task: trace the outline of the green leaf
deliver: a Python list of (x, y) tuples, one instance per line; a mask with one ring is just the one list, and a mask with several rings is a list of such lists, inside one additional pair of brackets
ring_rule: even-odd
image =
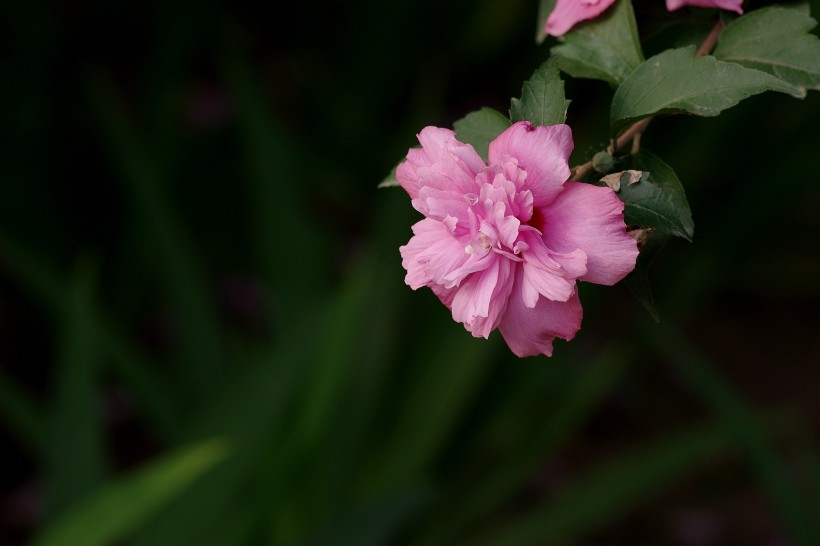
[(659, 231), (650, 231), (646, 233), (646, 239), (639, 246), (640, 251), (635, 268), (623, 281), (634, 296), (642, 305), (656, 323), (660, 322), (660, 317), (648, 277), (648, 269), (660, 251), (671, 237), (668, 233)]
[(694, 226), (689, 205), (685, 195), (685, 191), (673, 169), (659, 158), (646, 150), (642, 150), (636, 155), (630, 156), (623, 162), (627, 168), (648, 172), (649, 176), (634, 184), (622, 183), (618, 194), (625, 204), (625, 218), (628, 224), (633, 224), (645, 228), (653, 228), (691, 241), (694, 231)]
[(101, 489), (94, 495), (46, 529), (35, 543), (36, 546), (60, 546), (72, 544), (87, 546), (102, 546), (126, 539), (144, 521), (159, 511), (183, 489), (226, 456), (226, 447), (220, 441), (210, 441), (184, 451), (170, 455), (146, 468), (109, 485)]
[(657, 255), (672, 235), (684, 238), (690, 241), (694, 233), (694, 226), (689, 205), (683, 187), (673, 169), (666, 163), (646, 149), (642, 149), (638, 154), (626, 157), (620, 164), (626, 168), (644, 172), (640, 182), (631, 185), (625, 178), (621, 184), (618, 194), (625, 204), (624, 214), (627, 223), (646, 229), (639, 240), (640, 253), (635, 268), (623, 281), (656, 322), (660, 321), (648, 277), (648, 270)]
[(695, 57), (693, 46), (665, 51), (645, 61), (622, 83), (615, 93), (611, 107), (611, 121), (613, 133), (618, 133), (630, 124), (642, 118), (654, 115), (686, 112), (701, 116), (714, 116), (745, 98), (769, 90), (784, 92), (799, 97), (802, 92), (793, 86), (759, 70), (745, 68), (738, 64), (720, 61), (710, 56)]
[(378, 184), (377, 188), (396, 187), (400, 187), (396, 177), (397, 166), (402, 162), (399, 162), (394, 166), (389, 174)]
[(724, 29), (714, 55), (719, 59), (738, 63), (746, 67), (760, 70), (768, 73), (797, 87), (805, 94), (806, 89), (820, 90), (820, 40), (808, 32), (817, 25), (816, 21), (806, 14), (794, 9), (773, 6), (750, 12), (734, 21)]
[(564, 84), (557, 69), (552, 60), (546, 60), (533, 74), (530, 79), (523, 83), (521, 99), (512, 98), (510, 112), (510, 118), (513, 122), (522, 121), (529, 121), (534, 125), (551, 125), (564, 123), (569, 102), (564, 96)]
[(614, 7), (608, 10), (601, 16), (591, 21), (580, 24), (562, 38), (563, 43), (550, 49), (558, 68), (574, 77), (598, 79), (605, 81), (616, 87), (626, 79), (644, 60), (638, 36), (635, 18), (630, 0), (619, 0)]
[(457, 140), (471, 145), (482, 158), (487, 161), (489, 143), (512, 124), (506, 116), (491, 108), (485, 107), (470, 113), (453, 123), (455, 128)]

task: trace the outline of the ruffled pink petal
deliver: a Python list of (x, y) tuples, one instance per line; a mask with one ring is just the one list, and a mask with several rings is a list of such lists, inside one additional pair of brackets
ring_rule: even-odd
[(503, 163), (506, 157), (511, 157), (516, 159), (520, 168), (526, 172), (525, 185), (532, 191), (533, 207), (539, 207), (548, 204), (561, 192), (564, 183), (570, 175), (568, 160), (573, 148), (571, 129), (567, 125), (535, 126), (528, 122), (522, 121), (514, 124), (503, 132), (490, 143), (488, 156), (490, 164)]
[(469, 220), (466, 206), (463, 194), (456, 191), (441, 190), (427, 186), (422, 186), (417, 197), (411, 201), (412, 206), (427, 217), (442, 221), (449, 216), (455, 218), (457, 226), (461, 228), (457, 233), (460, 235), (469, 231)]
[(479, 191), (474, 177), (486, 166), (481, 158), (470, 145), (459, 142), (452, 130), (428, 126), (417, 135), (422, 148), (410, 148), (405, 160), (397, 168), (396, 177), (401, 187), (405, 189), (412, 199), (416, 198), (420, 189), (428, 185), (444, 190), (449, 189), (465, 193)]
[(559, 272), (562, 276), (573, 279), (583, 277), (588, 271), (586, 265), (587, 259), (586, 255), (581, 249), (576, 249), (570, 252), (560, 252), (548, 247), (544, 240), (543, 235), (534, 230), (529, 230), (522, 234), (522, 240), (527, 243), (527, 249), (523, 256), (526, 261), (538, 265), (539, 267)]
[(405, 282), (414, 290), (432, 283), (437, 283), (440, 278), (461, 267), (471, 257), (464, 252), (464, 245), (451, 235), (444, 223), (430, 219), (423, 219), (412, 226), (414, 235), (406, 245), (399, 248), (402, 259), (402, 264), (407, 272)]
[(475, 175), (486, 166), (484, 162), (471, 145), (458, 141), (455, 136), (455, 132), (451, 130), (432, 126), (427, 126), (418, 135), (418, 139), (423, 148), (428, 154), (430, 162), (451, 158), (456, 159), (469, 169), (470, 173)]
[(493, 255), (490, 265), (485, 269), (468, 277), (462, 285), (458, 288), (452, 301), (452, 314), (455, 321), (463, 323), (466, 329), (476, 337), (488, 337), (491, 331), (497, 327), (501, 317), (506, 308), (510, 293), (513, 287), (513, 277), (512, 273), (515, 268), (515, 262)]
[(569, 253), (560, 253), (547, 248), (540, 234), (533, 230), (525, 232), (522, 236), (522, 240), (526, 245), (526, 249), (522, 254), (524, 262), (522, 266), (524, 272), (521, 295), (525, 305), (530, 308), (534, 307), (540, 295), (555, 301), (566, 301), (573, 293), (575, 289), (575, 280), (587, 273), (585, 253), (579, 249)]
[(500, 321), (499, 326), (500, 331), (510, 349), (519, 357), (533, 356), (540, 354), (551, 356), (553, 351), (553, 341), (556, 336), (570, 341), (580, 329), (583, 313), (577, 291), (564, 302), (558, 302), (543, 298), (539, 298), (534, 308), (527, 308), (520, 295), (523, 281), (523, 270), (518, 268), (505, 312)]
[(544, 222), (540, 227), (547, 247), (559, 252), (570, 252), (579, 249), (585, 252), (587, 273), (579, 278), (585, 281), (608, 285), (615, 284), (634, 269), (638, 253), (637, 242), (626, 233), (623, 215), (624, 204), (610, 188), (575, 182), (569, 182), (564, 185), (564, 189), (550, 205), (539, 210)]
[(548, 18), (546, 24), (546, 30), (547, 34), (555, 36), (561, 36), (570, 30), (573, 26), (579, 22), (597, 17), (613, 4), (616, 0), (558, 0), (555, 7)]
[[(473, 254), (468, 255), (468, 258), (457, 267), (442, 276), (436, 278), (436, 282), (446, 288), (451, 288), (459, 285), (470, 275), (485, 270), (492, 264), (496, 257), (493, 252), (482, 255)], [(462, 248), (462, 252), (467, 256), (466, 252)]]
[(413, 199), (417, 198), (419, 189), (419, 184), (420, 176), (418, 171), (428, 163), (426, 157), (425, 151), (420, 148), (410, 148), (404, 161), (399, 164), (396, 169), (396, 179), (399, 184), (408, 194)]
[(540, 294), (548, 299), (555, 301), (565, 301), (573, 294), (575, 287), (575, 279), (566, 279), (558, 274), (554, 271), (539, 267), (528, 262), (523, 262), (523, 273), (522, 298), (526, 307), (531, 308), (536, 305)]
[(450, 309), (452, 308), (452, 302), (458, 289), (457, 287), (451, 288), (444, 288), (443, 286), (435, 284), (430, 284), (429, 286), (434, 293), (447, 308)]
[(743, 0), (666, 0), (667, 9), (670, 11), (676, 10), (688, 5), (706, 8), (716, 8), (730, 11), (734, 11), (740, 14), (743, 14), (742, 5)]

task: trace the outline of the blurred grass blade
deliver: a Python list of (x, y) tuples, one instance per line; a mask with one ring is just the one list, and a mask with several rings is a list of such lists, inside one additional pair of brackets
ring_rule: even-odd
[[(321, 520), (338, 511), (348, 512), (362, 509), (358, 501), (352, 500), (350, 491), (368, 454), (370, 427), (377, 418), (379, 397), (383, 392), (384, 381), (395, 364), (395, 353), (389, 352), (395, 338), (386, 334), (396, 323), (397, 305), (388, 298), (382, 298), (392, 276), (379, 274), (379, 262), (374, 252), (368, 251), (349, 273), (332, 306), (328, 309), (325, 324), (314, 334), (324, 342), (311, 362), (306, 390), (300, 399), (304, 400), (302, 417), (296, 426), (297, 436), (292, 442), (291, 464), (298, 469), (287, 473), (303, 472), (308, 464), (310, 469), (302, 479), (292, 481), (296, 489), (279, 502), (290, 505), (290, 509), (306, 515), (308, 521)], [(285, 528), (279, 513), (276, 527)], [(308, 528), (306, 534), (313, 535), (316, 529)]]
[(34, 542), (35, 546), (65, 546), (69, 545), (104, 546), (127, 539), (144, 521), (164, 508), (170, 500), (225, 457), (228, 451), (224, 442), (213, 440), (170, 454), (135, 473), (120, 479), (102, 488), (90, 498), (45, 529), (39, 538)]
[(80, 267), (71, 283), (61, 323), (61, 331), (52, 399), (54, 404), (49, 408), (49, 431), (44, 459), (45, 463), (46, 489), (48, 493), (48, 511), (51, 516), (60, 513), (90, 493), (102, 483), (107, 464), (103, 436), (102, 401), (99, 339), (91, 315), (92, 275), (87, 267)]
[(268, 515), (271, 505), (267, 500), (280, 493), (281, 480), (289, 478), (284, 472), (283, 437), (294, 426), (288, 418), (293, 416), (294, 399), (301, 394), (300, 386), (306, 372), (304, 333), (311, 331), (318, 308), (306, 307), (303, 313), (296, 316), (286, 325), (278, 338), (281, 342), (259, 354), (250, 356), (246, 365), (233, 371), (232, 378), (184, 431), (190, 440), (219, 434), (229, 437), (233, 456), (176, 499), (139, 532), (133, 544), (137, 546), (178, 546), (182, 544), (195, 544), (199, 546), (223, 546), (225, 540), (239, 540), (224, 530), (226, 526), (234, 523), (237, 510), (249, 517), (242, 525), (251, 527)]
[(180, 415), (180, 409), (175, 404), (175, 398), (170, 387), (164, 378), (160, 378), (152, 365), (123, 333), (113, 326), (104, 326), (106, 319), (96, 312), (95, 319), (104, 349), (111, 358), (112, 366), (133, 395), (140, 410), (144, 411), (146, 419), (162, 439), (168, 441), (178, 440), (182, 436), (183, 426)]
[(340, 394), (318, 448), (310, 452), (316, 456), (311, 459), (313, 470), (310, 474), (310, 484), (314, 489), (313, 498), (322, 498), (327, 506), (335, 505), (336, 510), (350, 510), (359, 506), (351, 501), (351, 489), (362, 470), (362, 465), (372, 447), (370, 443), (384, 402), (387, 381), (401, 364), (397, 342), (400, 327), (401, 299), (390, 295), (395, 278), (376, 265), (385, 263), (375, 258), (369, 260), (373, 273), (368, 275), (371, 280), (366, 296), (366, 306), (362, 312), (355, 335), (358, 342), (355, 351), (347, 357), (351, 360), (344, 383), (344, 392)]
[(0, 370), (0, 418), (19, 441), (34, 455), (42, 454), (46, 448), (47, 427), (41, 410), (37, 406), (31, 394), (4, 371)]
[(743, 449), (750, 465), (768, 494), (781, 521), (794, 544), (802, 546), (812, 546), (820, 543), (820, 520), (807, 513), (807, 501), (792, 481), (785, 466), (778, 455), (770, 435), (741, 398), (719, 373), (716, 366), (696, 351), (685, 339), (680, 332), (667, 322), (661, 325), (647, 326), (640, 322), (640, 332), (662, 357), (677, 369), (680, 374), (687, 379), (704, 402), (723, 422), (726, 429)]
[[(229, 38), (228, 50), (222, 63), (224, 75), (235, 98), (239, 127), (242, 133), (248, 171), (248, 187), (251, 224), (254, 230), (255, 253), (266, 274), (269, 287), (277, 291), (276, 296), (286, 312), (298, 309), (304, 296), (323, 289), (322, 277), (328, 269), (323, 261), (328, 253), (319, 251), (327, 245), (319, 241), (315, 211), (300, 198), (311, 194), (307, 160), (300, 157), (303, 152), (293, 144), (292, 139), (276, 121), (260, 84), (254, 80), (251, 67)], [(283, 262), (283, 251), (291, 244), (299, 259), (285, 258), (287, 265)]]
[(373, 265), (370, 260), (361, 260), (360, 264), (350, 275), (327, 314), (325, 325), (314, 333), (321, 341), (318, 349), (318, 353), (312, 362), (305, 398), (305, 411), (299, 429), (307, 446), (313, 446), (319, 437), (327, 433), (327, 427), (333, 415), (344, 410), (338, 405), (344, 389), (352, 378), (351, 367), (356, 361), (356, 349), (361, 340), (366, 339), (366, 332), (361, 331), (368, 291), (373, 281), (371, 277)]
[(441, 454), (450, 436), (466, 413), (478, 390), (490, 371), (498, 344), (474, 339), (457, 324), (448, 324), (441, 332), (444, 337), (435, 342), (436, 336), (432, 334), (436, 326), (426, 335), (420, 332), (417, 338), (429, 341), (430, 356), (418, 358), (405, 387), (391, 435), (382, 449), (374, 451), (369, 458), (369, 471), (362, 486), (367, 490), (381, 491), (415, 482), (437, 456)]
[(46, 266), (32, 254), (4, 233), (0, 231), (0, 262), (9, 273), (35, 298), (44, 306), (51, 309), (55, 315), (59, 314), (64, 297), (62, 278), (51, 268)]
[(512, 519), (497, 532), (469, 543), (478, 546), (532, 546), (546, 544), (559, 544), (570, 538), (578, 539), (629, 513), (633, 509), (648, 502), (651, 495), (681, 480), (700, 465), (726, 451), (730, 444), (721, 426), (714, 425), (677, 433), (647, 446), (616, 456), (590, 471), (563, 490), (555, 492), (554, 499)]
[(222, 362), (222, 338), (212, 293), (208, 286), (204, 269), (198, 258), (192, 241), (174, 213), (162, 189), (167, 182), (165, 170), (148, 151), (126, 119), (117, 102), (111, 82), (102, 76), (87, 81), (87, 96), (105, 142), (109, 148), (120, 177), (133, 203), (139, 220), (146, 230), (146, 238), (153, 243), (160, 279), (177, 315), (181, 335), (179, 343), (181, 369), (186, 385), (196, 399), (202, 399), (218, 388)]
[(476, 483), (470, 492), (456, 502), (454, 511), (448, 510), (446, 516), (435, 520), (439, 523), (431, 527), (436, 539), (430, 538), (428, 543), (439, 544), (452, 543), (464, 528), (491, 515), (493, 510), (502, 505), (529, 483), (557, 451), (571, 440), (573, 435), (581, 431), (584, 423), (601, 405), (622, 377), (630, 358), (621, 346), (608, 346), (601, 351), (592, 365), (586, 369), (560, 402), (554, 413), (546, 417), (526, 443), (515, 450), (515, 456), (503, 461)]
[[(170, 392), (162, 379), (154, 372), (151, 364), (118, 327), (117, 323), (104, 316), (98, 307), (87, 310), (88, 315), (94, 322), (93, 329), (100, 343), (112, 358), (113, 367), (134, 395), (138, 404), (157, 431), (167, 440), (178, 435), (180, 427)], [(55, 317), (61, 317), (68, 302), (68, 297), (64, 281), (53, 267), (0, 232), (0, 260), (18, 283), (25, 287), (29, 294)]]
[[(340, 490), (349, 479), (353, 468), (344, 464), (358, 462), (338, 457), (349, 451), (347, 429), (356, 426), (354, 419), (356, 406), (349, 407), (347, 395), (357, 381), (357, 369), (361, 362), (363, 350), (368, 343), (368, 332), (365, 328), (369, 323), (366, 312), (371, 301), (370, 293), (374, 282), (375, 262), (369, 254), (360, 258), (322, 317), (307, 334), (321, 341), (315, 349), (308, 348), (306, 352), (313, 353), (306, 363), (303, 387), (299, 394), (300, 407), (290, 434), (281, 442), (281, 476), (276, 478), (272, 502), (279, 506), (273, 527), (277, 537), (276, 542), (289, 543), (316, 531), (304, 522), (320, 520), (337, 500)], [(290, 517), (291, 521), (283, 522), (282, 514), (296, 514), (300, 517)]]
[(423, 506), (428, 504), (433, 492), (423, 487), (416, 487), (408, 490), (373, 499), (370, 504), (363, 508), (341, 510), (337, 519), (320, 532), (318, 537), (306, 542), (311, 546), (379, 546), (387, 544), (393, 544), (399, 535), (398, 530)]
[[(273, 477), (268, 504), (278, 506), (273, 517), (274, 543), (287, 543), (301, 539), (302, 535), (315, 536), (317, 520), (341, 513), (357, 513), (367, 509), (369, 500), (355, 499), (351, 490), (371, 449), (372, 433), (380, 415), (379, 403), (384, 403), (386, 383), (402, 361), (397, 351), (401, 330), (403, 299), (396, 296), (396, 241), (403, 237), (403, 226), (391, 221), (397, 212), (407, 207), (404, 202), (394, 200), (385, 206), (374, 208), (374, 225), (379, 226), (377, 240), (361, 252), (330, 305), (323, 305), (325, 315), (311, 336), (324, 341), (306, 370), (309, 381), (304, 395), (298, 395), (303, 402), (303, 422), (310, 432), (299, 433), (299, 426), (295, 427), (297, 439), (289, 441), (290, 462), (284, 462), (279, 471), (289, 478)], [(309, 529), (301, 529), (296, 520), (307, 520)]]

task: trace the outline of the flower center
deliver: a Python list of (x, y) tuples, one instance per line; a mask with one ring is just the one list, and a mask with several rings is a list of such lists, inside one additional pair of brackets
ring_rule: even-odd
[(465, 246), (465, 252), (468, 254), (478, 253), (480, 255), (484, 255), (488, 253), (493, 244), (492, 239), (482, 232), (479, 232), (477, 237), (470, 242), (469, 244)]
[(539, 231), (543, 230), (545, 219), (540, 209), (534, 208), (530, 219), (526, 224)]
[(492, 251), (517, 261), (521, 261), (519, 254), (529, 247), (521, 238), (521, 232), (535, 229), (525, 224), (531, 219), (533, 212), (533, 199), (531, 191), (525, 187), (526, 172), (519, 168), (514, 158), (507, 158), (501, 163), (490, 167), (477, 175), (476, 180), (480, 187), (480, 194), (468, 193), (463, 196), (467, 206), (467, 214), (469, 222), (469, 240), (464, 248), (465, 253), (481, 258)]

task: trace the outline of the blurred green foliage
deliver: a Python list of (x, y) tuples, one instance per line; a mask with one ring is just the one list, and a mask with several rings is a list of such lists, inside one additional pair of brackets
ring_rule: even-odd
[[(586, 322), (573, 343), (558, 343), (555, 357), (516, 360), (496, 334), (488, 341), (472, 339), (427, 290), (414, 293), (405, 286), (398, 252), (417, 217), (401, 189), (375, 189), (425, 124), (445, 126), (483, 105), (503, 110), (553, 44), (534, 42), (535, 2), (385, 2), (362, 0), (286, 6), (206, 3), (7, 2), (2, 9), (3, 149), (0, 164), (0, 415), (4, 426), (2, 544), (256, 545), (383, 544), (761, 544), (780, 539), (796, 545), (817, 545), (820, 498), (818, 375), (820, 180), (815, 165), (820, 143), (820, 100), (761, 95), (714, 119), (672, 118), (655, 122), (643, 139), (675, 168), (688, 194), (696, 224), (694, 244), (672, 241), (651, 270), (661, 324), (656, 325), (623, 287), (581, 286)], [(566, 82), (578, 164), (606, 143), (609, 88), (605, 83), (571, 80)]]

